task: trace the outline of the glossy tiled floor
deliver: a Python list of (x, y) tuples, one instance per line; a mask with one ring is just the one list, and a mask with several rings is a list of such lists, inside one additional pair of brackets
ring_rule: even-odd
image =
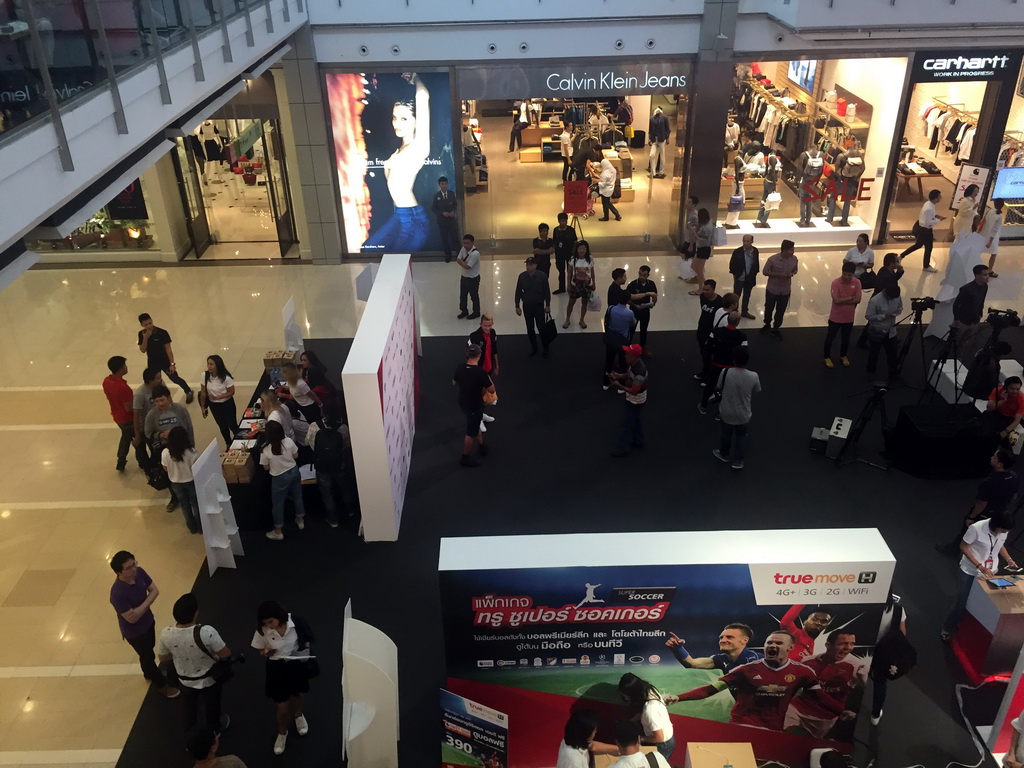
[[(186, 533), (179, 515), (164, 513), (167, 494), (150, 490), (135, 467), (120, 475), (113, 468), (117, 438), (100, 387), (109, 355), (128, 356), (131, 382), (137, 384), (145, 358), (136, 349), (137, 315), (145, 311), (171, 332), (180, 372), (195, 386), (207, 354), (221, 353), (243, 393), (250, 392), (261, 371), (263, 353), (282, 344), (281, 307), (294, 295), (298, 318), (310, 338), (352, 336), (362, 311), (353, 284), (363, 265), (238, 264), (200, 267), (39, 270), (24, 275), (4, 291), (0, 309), (0, 390), (5, 400), (0, 443), (0, 623), (8, 629), (0, 661), (0, 765), (113, 765), (146, 690), (131, 649), (120, 639), (107, 596), (113, 576), (106, 562), (121, 547), (132, 551), (162, 589), (155, 607), (159, 627), (169, 623), (173, 598), (190, 587), (203, 559), (201, 540)], [(676, 255), (598, 257), (597, 263), (602, 295), (612, 267), (624, 266), (633, 277), (641, 261), (650, 263), (663, 293), (651, 326), (658, 329), (692, 329), (697, 321), (697, 302), (676, 275)], [(473, 325), (457, 319), (458, 267), (433, 261), (414, 265), (424, 335), (467, 334)], [(786, 318), (789, 326), (823, 326), (828, 309), (828, 284), (840, 267), (841, 252), (802, 252), (798, 289)], [(521, 266), (517, 260), (496, 260), (485, 254), (481, 293), (485, 309), (494, 309), (499, 334), (523, 334), (523, 324), (513, 313), (512, 290)], [(1001, 307), (1020, 305), (1023, 248), (1006, 248), (989, 299)], [(904, 278), (905, 296), (934, 295), (942, 274), (922, 274), (918, 261)], [(193, 405), (200, 445), (214, 438), (213, 421), (203, 421)], [(728, 284), (725, 255), (711, 260), (708, 275)], [(575, 325), (567, 333), (600, 333), (598, 316), (584, 332)], [(565, 295), (556, 297), (555, 316), (564, 317)], [(751, 306), (760, 312), (763, 287), (759, 286)], [(504, 350), (506, 365), (514, 363), (516, 346)], [(938, 250), (938, 265), (945, 264), (944, 250)]]

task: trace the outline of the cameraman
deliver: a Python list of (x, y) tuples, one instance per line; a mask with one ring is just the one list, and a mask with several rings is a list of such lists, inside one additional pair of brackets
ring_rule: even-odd
[(160, 663), (172, 660), (184, 693), (186, 716), (185, 729), (188, 734), (197, 728), (207, 728), (217, 733), (227, 728), (231, 718), (221, 714), (222, 683), (212, 677), (215, 662), (231, 658), (231, 650), (212, 626), (199, 624), (197, 599), (193, 593), (183, 594), (175, 603), (171, 612), (177, 624), (165, 628), (160, 635), (158, 649)]
[(880, 351), (885, 348), (888, 376), (890, 380), (897, 376), (897, 341), (896, 320), (903, 311), (900, 286), (894, 282), (889, 282), (881, 292), (876, 292), (869, 301), (866, 313), (867, 324), (866, 331), (869, 349), (866, 373), (871, 374), (875, 372)]
[(1013, 434), (1019, 425), (1024, 414), (1024, 396), (1021, 392), (1022, 384), (1021, 377), (1012, 376), (1005, 379), (1001, 386), (996, 386), (989, 395), (983, 420), (993, 433), (998, 433), (1002, 445), (1009, 445), (1009, 435)]

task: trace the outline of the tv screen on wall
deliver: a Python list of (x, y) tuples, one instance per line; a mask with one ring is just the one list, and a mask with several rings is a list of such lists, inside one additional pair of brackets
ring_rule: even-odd
[(788, 71), (787, 75), (790, 81), (807, 92), (813, 95), (818, 64), (817, 60), (795, 60), (789, 62)]
[(1008, 200), (1024, 199), (1024, 167), (1014, 167), (1001, 170), (997, 175), (992, 197)]

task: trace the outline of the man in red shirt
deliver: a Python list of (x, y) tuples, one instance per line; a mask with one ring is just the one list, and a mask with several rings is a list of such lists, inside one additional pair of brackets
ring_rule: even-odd
[[(851, 655), (856, 645), (855, 634), (838, 631), (827, 640), (825, 653), (802, 662), (816, 673), (823, 695), (828, 697), (843, 710), (840, 716), (844, 721), (856, 718), (856, 711), (846, 705), (849, 695), (864, 686), (866, 681), (866, 666), (862, 659)], [(786, 713), (785, 728), (788, 732), (806, 734), (818, 739), (826, 739), (838, 720), (834, 713), (824, 708), (812, 698), (799, 695), (790, 705)]]
[(992, 427), (994, 432), (998, 432), (1001, 441), (1006, 441), (1019, 425), (1024, 414), (1024, 396), (1021, 392), (1022, 380), (1016, 376), (1012, 376), (1005, 379), (1002, 385), (997, 387), (990, 393), (986, 407), (985, 419)]
[(102, 387), (109, 404), (111, 415), (121, 432), (120, 442), (118, 446), (116, 470), (120, 473), (124, 471), (129, 450), (134, 438), (133, 391), (125, 380), (128, 370), (125, 357), (115, 356), (109, 359), (107, 364), (111, 374), (103, 380)]
[(666, 704), (706, 698), (726, 689), (730, 689), (735, 700), (730, 717), (730, 723), (765, 728), (777, 731), (783, 731), (786, 711), (793, 698), (800, 692), (816, 701), (827, 712), (831, 712), (838, 716), (842, 711), (842, 707), (823, 694), (817, 677), (812, 669), (789, 658), (795, 640), (789, 632), (778, 630), (767, 637), (764, 648), (765, 658), (737, 667), (712, 684), (702, 686), (681, 695), (666, 697)]
[(820, 607), (809, 615), (807, 619), (802, 622), (802, 626), (798, 626), (799, 615), (805, 605), (794, 605), (786, 613), (780, 621), (781, 629), (789, 633), (794, 639), (794, 644), (788, 656), (795, 661), (801, 661), (813, 655), (815, 650), (815, 640), (831, 623), (833, 616), (829, 611)]

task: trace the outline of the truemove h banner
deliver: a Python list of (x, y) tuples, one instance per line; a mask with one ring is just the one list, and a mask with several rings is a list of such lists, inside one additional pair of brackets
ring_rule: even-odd
[(687, 92), (691, 69), (690, 62), (609, 62), (597, 64), (582, 64), (571, 62), (560, 62), (547, 65), (484, 67), (459, 70), (459, 95), (461, 99), (550, 98), (601, 96), (619, 96), (637, 94), (678, 94)]

